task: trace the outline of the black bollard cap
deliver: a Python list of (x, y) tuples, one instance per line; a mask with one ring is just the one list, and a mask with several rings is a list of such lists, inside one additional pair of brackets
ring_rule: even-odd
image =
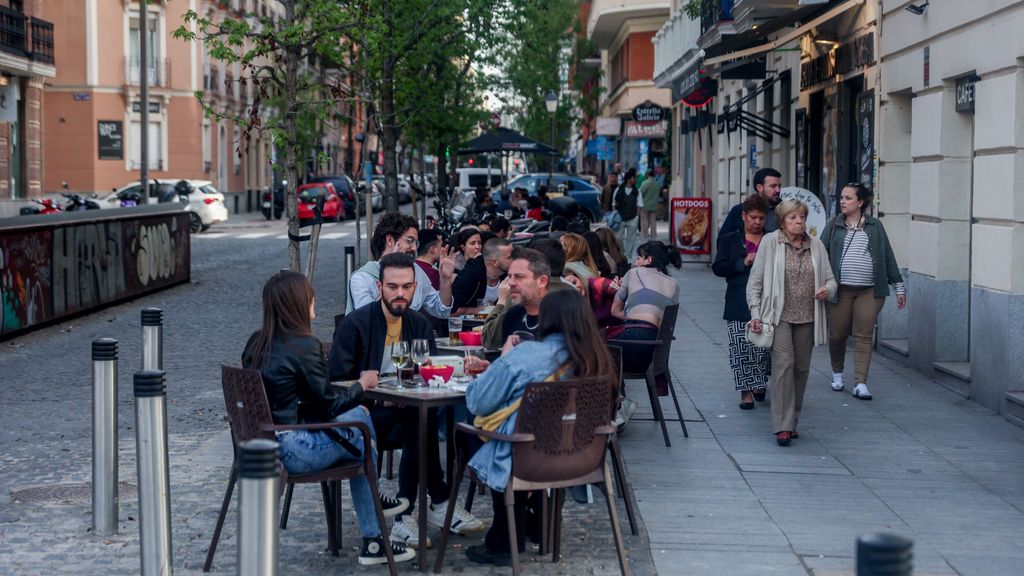
[(857, 576), (911, 576), (913, 567), (912, 540), (893, 534), (875, 533), (861, 536), (857, 541)]
[(134, 395), (136, 398), (157, 397), (166, 396), (165, 371), (155, 370), (153, 371), (142, 371), (134, 373)]
[(103, 338), (92, 341), (92, 361), (108, 361), (117, 359), (118, 343), (117, 339), (107, 338)]
[(162, 326), (162, 318), (163, 310), (159, 308), (151, 307), (150, 308), (146, 308), (141, 311), (141, 320), (142, 326)]
[(239, 455), (239, 476), (242, 478), (257, 479), (277, 477), (280, 473), (279, 468), (279, 443), (268, 439), (254, 439), (241, 444)]
[(344, 249), (344, 255), (353, 254), (354, 256), (355, 250), (354, 246), (345, 246)]

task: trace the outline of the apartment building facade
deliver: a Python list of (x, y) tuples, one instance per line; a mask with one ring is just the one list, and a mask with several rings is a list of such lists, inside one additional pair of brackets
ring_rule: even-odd
[(54, 57), (54, 24), (42, 15), (40, 0), (0, 0), (0, 201), (30, 198), (40, 195), (44, 185), (44, 138), (42, 118), (44, 108), (43, 85), (57, 74)]

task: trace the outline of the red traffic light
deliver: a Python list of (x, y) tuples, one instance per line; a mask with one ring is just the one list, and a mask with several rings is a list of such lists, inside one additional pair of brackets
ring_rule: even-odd
[(519, 167), (520, 163), (520, 160), (518, 159), (514, 159), (514, 165), (515, 167)]
[(474, 160), (473, 158), (469, 158), (468, 160), (468, 164), (471, 166), (475, 165), (474, 164)]

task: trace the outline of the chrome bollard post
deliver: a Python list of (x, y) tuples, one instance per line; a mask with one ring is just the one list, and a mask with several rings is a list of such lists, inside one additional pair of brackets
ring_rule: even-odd
[(893, 534), (876, 533), (862, 536), (857, 540), (857, 576), (911, 576), (913, 567), (912, 540)]
[(141, 310), (142, 338), (142, 370), (162, 370), (163, 366), (162, 309), (150, 307)]
[(109, 338), (103, 338), (92, 341), (93, 378), (93, 424), (92, 519), (93, 532), (100, 535), (117, 534), (119, 509), (118, 480), (118, 438), (117, 419), (118, 405), (117, 390), (118, 368), (118, 340)]
[(161, 371), (141, 371), (134, 374), (139, 509), (141, 576), (162, 576), (171, 574), (172, 557), (166, 397), (165, 373)]
[(347, 305), (349, 294), (351, 277), (356, 270), (355, 248), (352, 246), (344, 246), (343, 271), (343, 276), (344, 280), (343, 291), (343, 301), (346, 305), (341, 307), (344, 309)]
[(277, 442), (265, 439), (257, 439), (242, 443), (239, 452), (239, 493), (237, 574), (241, 576), (277, 576), (277, 554), (279, 513), (279, 487), (280, 477), (279, 446)]

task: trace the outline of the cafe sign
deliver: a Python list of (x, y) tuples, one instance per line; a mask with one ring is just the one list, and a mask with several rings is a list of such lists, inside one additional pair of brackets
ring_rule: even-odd
[(668, 121), (652, 122), (643, 122), (625, 121), (625, 136), (631, 138), (664, 138), (667, 132), (668, 126)]
[(975, 110), (976, 92), (976, 84), (980, 79), (976, 74), (972, 73), (956, 78), (955, 83), (955, 108), (958, 113), (969, 113), (973, 114)]
[(644, 122), (657, 123), (666, 119), (666, 114), (665, 109), (648, 100), (632, 109), (632, 117), (635, 122)]

